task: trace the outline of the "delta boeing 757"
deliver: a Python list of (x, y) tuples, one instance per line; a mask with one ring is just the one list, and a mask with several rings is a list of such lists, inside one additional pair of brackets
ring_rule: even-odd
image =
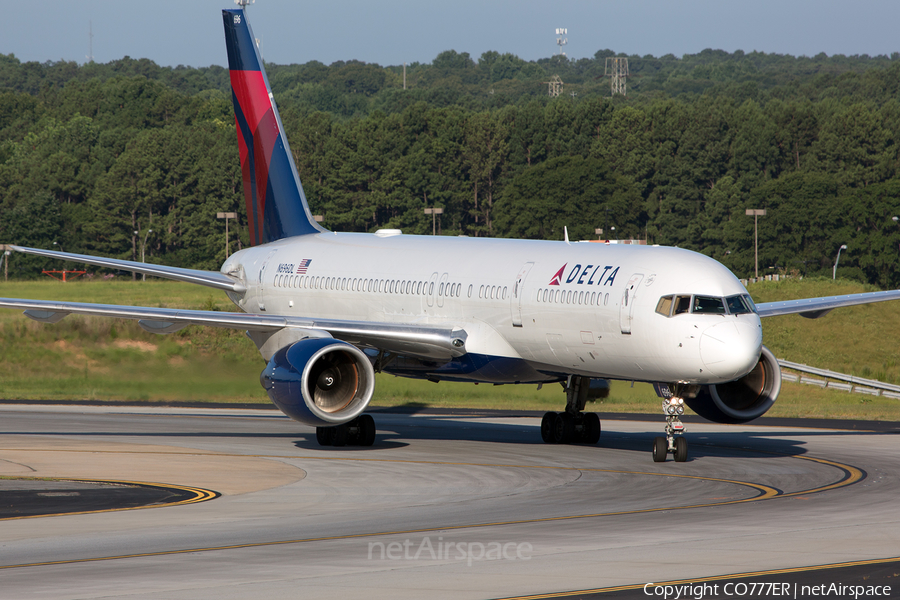
[(702, 254), (677, 248), (546, 241), (404, 235), (399, 230), (381, 230), (372, 234), (327, 232), (312, 218), (253, 35), (243, 10), (234, 8), (223, 15), (251, 246), (228, 257), (218, 273), (15, 246), (20, 252), (179, 280), (223, 290), (242, 312), (232, 313), (0, 298), (0, 306), (21, 309), (32, 319), (53, 324), (71, 313), (140, 320), (143, 329), (165, 335), (192, 324), (245, 330), (268, 362), (259, 379), (274, 404), (292, 419), (314, 426), (321, 445), (373, 444), (375, 421), (364, 412), (375, 392), (375, 372), (439, 381), (511, 384), (562, 382), (566, 395), (565, 410), (544, 415), (540, 433), (547, 443), (597, 442), (601, 432), (597, 414), (583, 412), (588, 399), (607, 395), (609, 380), (651, 382), (661, 395), (667, 435), (653, 440), (653, 460), (687, 460), (687, 444), (681, 419), (685, 404), (705, 418), (718, 423), (743, 423), (763, 415), (776, 401), (782, 380), (777, 360), (762, 343), (761, 317), (798, 313), (815, 319), (836, 307), (900, 299), (900, 290), (754, 305), (744, 286), (725, 266)]

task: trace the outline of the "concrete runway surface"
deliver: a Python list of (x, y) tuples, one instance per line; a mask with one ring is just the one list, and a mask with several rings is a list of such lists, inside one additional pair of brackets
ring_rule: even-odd
[[(0, 520), (0, 597), (4, 599), (159, 598), (224, 599), (337, 598), (484, 599), (549, 594), (541, 597), (608, 597), (615, 586), (631, 586), (632, 598), (644, 584), (899, 557), (900, 553), (900, 440), (894, 432), (754, 426), (689, 425), (690, 461), (652, 463), (651, 439), (662, 432), (664, 421), (605, 421), (598, 446), (542, 444), (538, 418), (491, 415), (487, 417), (374, 413), (378, 432), (374, 447), (320, 448), (313, 430), (272, 411), (247, 410), (7, 405), (0, 407), (0, 476), (125, 481), (201, 488), (221, 495), (209, 501), (120, 511)], [(816, 571), (811, 578), (832, 584), (830, 571)]]

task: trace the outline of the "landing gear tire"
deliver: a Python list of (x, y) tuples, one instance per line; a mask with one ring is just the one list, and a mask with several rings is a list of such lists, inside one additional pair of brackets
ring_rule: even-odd
[(655, 437), (653, 444), (652, 456), (654, 462), (665, 462), (668, 452), (668, 443), (666, 437)]
[(372, 446), (375, 440), (376, 430), (374, 419), (369, 414), (363, 414), (358, 419), (358, 426), (359, 430), (358, 437), (358, 443), (362, 446)]
[(555, 412), (548, 412), (543, 415), (541, 423), (541, 434), (542, 440), (546, 443), (555, 443), (553, 432), (557, 415)]
[(316, 438), (319, 446), (335, 446), (339, 447), (347, 445), (372, 446), (375, 440), (376, 430), (374, 419), (367, 413), (347, 423), (335, 426), (325, 427), (316, 427)]
[(688, 444), (686, 439), (682, 437), (676, 437), (674, 443), (675, 447), (674, 454), (674, 460), (677, 462), (686, 462), (688, 457)]
[(346, 445), (348, 441), (349, 437), (349, 433), (347, 424), (341, 424), (333, 427), (333, 431), (334, 429), (332, 444), (337, 447), (341, 447)]
[(601, 425), (599, 417), (596, 413), (585, 413), (583, 417), (583, 427), (582, 434), (586, 443), (591, 444), (597, 444), (600, 438), (601, 432)]
[(553, 442), (559, 444), (565, 444), (570, 443), (573, 439), (575, 431), (575, 420), (573, 416), (566, 412), (558, 414), (554, 422), (553, 433)]
[(316, 437), (317, 441), (320, 446), (329, 446), (333, 445), (334, 433), (334, 427), (316, 427)]

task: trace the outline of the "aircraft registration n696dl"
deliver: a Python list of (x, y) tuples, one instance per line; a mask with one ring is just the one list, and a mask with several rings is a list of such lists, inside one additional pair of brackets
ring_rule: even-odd
[(608, 395), (609, 379), (652, 382), (662, 398), (666, 435), (655, 438), (651, 452), (655, 461), (688, 459), (681, 417), (685, 403), (704, 418), (721, 423), (742, 423), (763, 415), (777, 399), (782, 375), (775, 357), (762, 344), (761, 317), (798, 313), (815, 318), (841, 306), (900, 299), (900, 290), (754, 305), (743, 286), (727, 268), (705, 255), (677, 248), (541, 241), (404, 235), (395, 229), (368, 234), (327, 232), (312, 218), (252, 33), (242, 9), (223, 11), (239, 151), (252, 247), (230, 255), (218, 273), (20, 247), (17, 251), (190, 282), (223, 290), (241, 311), (233, 313), (0, 298), (0, 306), (23, 309), (33, 319), (54, 324), (71, 312), (137, 320), (146, 329), (163, 335), (193, 324), (246, 330), (268, 363), (260, 378), (272, 401), (288, 416), (315, 427), (321, 445), (372, 444), (376, 433), (373, 417), (364, 413), (374, 393), (376, 371), (416, 378), (502, 384), (561, 382), (565, 391), (565, 407), (542, 418), (541, 434), (546, 443), (598, 442), (601, 427), (596, 413), (583, 413), (587, 400)]

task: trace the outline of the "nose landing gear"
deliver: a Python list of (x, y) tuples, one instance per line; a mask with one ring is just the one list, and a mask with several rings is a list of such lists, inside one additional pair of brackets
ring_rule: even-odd
[(696, 395), (699, 386), (681, 383), (672, 384), (672, 395), (663, 398), (662, 407), (666, 420), (665, 437), (655, 437), (653, 443), (652, 456), (654, 462), (664, 462), (668, 454), (673, 454), (675, 462), (686, 462), (688, 457), (688, 444), (686, 439), (680, 436), (686, 431), (680, 417), (684, 412), (684, 396), (691, 397)]

